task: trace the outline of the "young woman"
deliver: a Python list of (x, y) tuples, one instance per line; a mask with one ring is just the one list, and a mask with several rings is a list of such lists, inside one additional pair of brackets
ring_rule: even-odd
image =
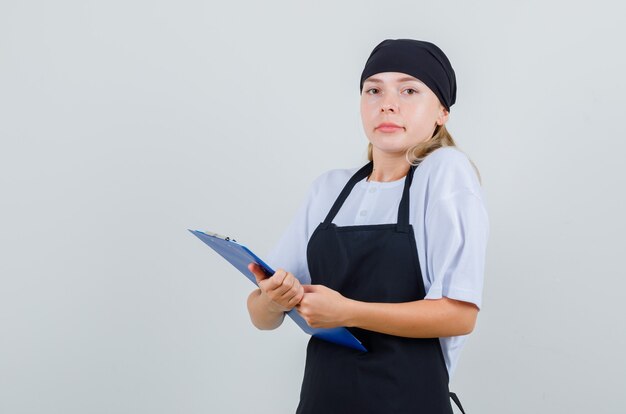
[(331, 170), (316, 178), (295, 218), (269, 256), (268, 263), (280, 268), (268, 279), (256, 265), (249, 265), (260, 286), (249, 295), (248, 308), (253, 324), (260, 329), (274, 329), (282, 323), (285, 312), (295, 307), (311, 327), (326, 328), (346, 326), (369, 351), (365, 353), (311, 337), (308, 345), (304, 375), (297, 413), (452, 413), (448, 384), (467, 336), (473, 330), (481, 302), (485, 256), (489, 226), (479, 175), (472, 162), (456, 146), (445, 125), (456, 98), (456, 78), (450, 62), (442, 51), (432, 43), (409, 39), (388, 40), (376, 46), (367, 61), (360, 80), (362, 124), (369, 142), (368, 163), (360, 168)]

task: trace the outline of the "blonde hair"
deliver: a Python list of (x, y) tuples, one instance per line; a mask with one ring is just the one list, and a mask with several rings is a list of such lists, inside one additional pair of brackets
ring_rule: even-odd
[[(417, 166), (431, 153), (435, 150), (442, 147), (454, 147), (460, 150), (456, 143), (444, 124), (440, 125), (437, 125), (431, 138), (424, 142), (420, 143), (413, 147), (407, 150), (406, 157), (409, 164)], [(469, 160), (477, 175), (479, 182), (482, 185), (481, 177), (477, 167), (472, 160), (468, 157)], [(373, 148), (370, 142), (367, 149), (369, 162), (373, 160), (372, 149)]]

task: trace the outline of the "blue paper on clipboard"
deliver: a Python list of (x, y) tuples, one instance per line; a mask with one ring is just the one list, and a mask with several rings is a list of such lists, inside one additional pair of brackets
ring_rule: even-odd
[[(222, 236), (215, 233), (205, 232), (194, 230), (188, 230), (193, 234), (214, 250), (241, 272), (251, 281), (256, 285), (256, 280), (253, 274), (249, 271), (247, 267), (249, 263), (254, 262), (261, 266), (266, 273), (270, 275), (274, 274), (274, 270), (249, 249), (245, 246), (228, 237)], [(350, 331), (343, 327), (332, 328), (330, 329), (314, 328), (310, 327), (294, 308), (290, 311), (286, 313), (303, 331), (320, 339), (355, 349), (360, 351), (367, 352), (366, 348), (362, 344)]]

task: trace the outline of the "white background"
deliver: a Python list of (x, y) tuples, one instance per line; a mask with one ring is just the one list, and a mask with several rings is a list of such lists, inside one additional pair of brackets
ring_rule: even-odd
[(250, 324), (244, 300), (254, 286), (185, 229), (206, 229), (234, 236), (261, 254), (268, 252), (291, 219), (313, 178), (331, 168), (350, 168), (364, 164), (367, 144), (359, 116), (359, 75), (372, 48), (385, 38), (408, 38), (432, 41), (445, 51), (457, 73), (458, 94), (448, 126), (460, 146), (478, 166), (483, 178), (491, 224), (483, 308), (451, 384), (470, 413), (623, 413), (626, 369), (623, 299), (626, 282), (624, 267), (625, 200), (624, 157), (624, 14), (618, 1), (563, 2), (267, 1), (232, 2), (190, 1), (32, 1), (0, 0), (0, 413), (290, 413), (297, 406), (307, 338), (290, 321), (274, 332), (259, 332)]

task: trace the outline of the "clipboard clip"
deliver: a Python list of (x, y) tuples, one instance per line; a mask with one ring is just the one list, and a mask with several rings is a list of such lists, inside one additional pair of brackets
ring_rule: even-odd
[(205, 231), (203, 231), (204, 234), (222, 239), (226, 241), (238, 242), (233, 238), (231, 238), (227, 236), (222, 235), (217, 233)]

